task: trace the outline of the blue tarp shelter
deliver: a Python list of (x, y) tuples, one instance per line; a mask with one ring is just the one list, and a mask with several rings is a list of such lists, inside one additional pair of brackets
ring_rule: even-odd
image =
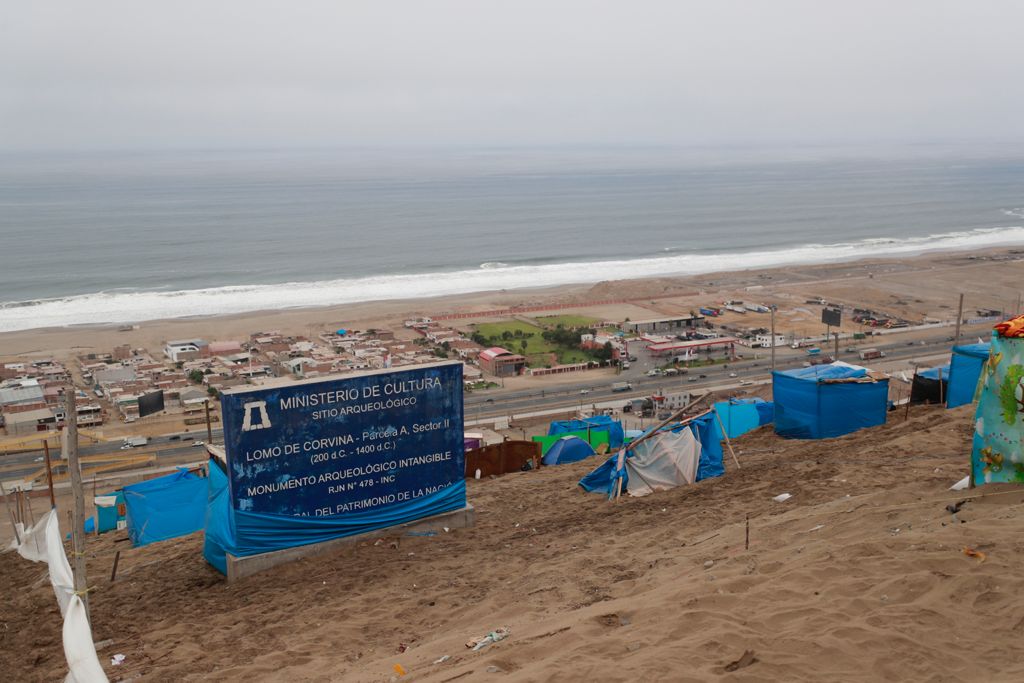
[(990, 343), (978, 343), (953, 347), (949, 372), (946, 401), (947, 408), (952, 408), (973, 402), (975, 393), (983, 366), (989, 355)]
[(609, 448), (616, 449), (622, 446), (624, 439), (624, 431), (620, 422), (613, 419), (609, 416), (601, 415), (589, 418), (551, 422), (549, 428), (548, 435), (554, 435), (585, 430), (598, 431), (607, 431), (609, 435)]
[(775, 406), (775, 432), (785, 438), (815, 439), (835, 437), (865, 428), (885, 424), (888, 402), (888, 378), (871, 379), (866, 368), (838, 362), (785, 371), (773, 371), (773, 394)]
[(178, 472), (124, 487), (127, 529), (133, 546), (139, 546), (193, 533), (203, 528), (207, 494), (207, 478), (200, 477), (182, 468)]
[(714, 405), (715, 411), (721, 419), (729, 438), (736, 438), (762, 425), (772, 422), (774, 414), (774, 404), (758, 398), (744, 399), (735, 399), (719, 402)]
[(226, 552), (238, 557), (256, 555), (302, 545), (307, 545), (402, 524), (425, 517), (466, 507), (466, 487), (463, 479), (439, 491), (417, 498), (405, 504), (393, 505), (381, 510), (372, 510), (321, 517), (298, 517), (248, 512), (232, 509), (229, 496), (227, 475), (216, 460), (211, 459), (209, 465), (208, 488), (204, 488), (205, 510), (205, 531), (204, 556), (210, 564), (223, 573), (227, 573)]
[(547, 451), (542, 460), (543, 464), (549, 466), (577, 462), (595, 454), (594, 449), (584, 440), (574, 436), (566, 436), (555, 442)]
[[(701, 444), (701, 452), (696, 481), (720, 476), (724, 473), (722, 441), (722, 433), (714, 414), (709, 413), (684, 424), (670, 425), (664, 429), (675, 432), (684, 429), (691, 429), (695, 437)], [(604, 463), (581, 479), (578, 485), (588, 492), (599, 492), (608, 495), (614, 490), (616, 477), (617, 454), (613, 454)], [(619, 474), (623, 479), (623, 490), (628, 489), (628, 476), (624, 468)]]

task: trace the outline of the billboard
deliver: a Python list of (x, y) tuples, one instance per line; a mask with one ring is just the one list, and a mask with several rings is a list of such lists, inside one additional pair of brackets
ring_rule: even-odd
[(237, 388), (224, 391), (221, 398), (230, 500), (235, 510), (288, 516), (321, 517), (377, 510), (410, 503), (462, 481), (464, 476), (462, 363), (449, 361), (397, 370), (385, 370), (333, 378), (299, 381), (258, 389)]
[(164, 394), (162, 389), (154, 392), (142, 395), (138, 399), (139, 417), (142, 418), (152, 414), (162, 412), (165, 408)]
[(822, 315), (821, 322), (828, 326), (837, 327), (841, 326), (841, 317), (842, 313), (841, 309), (824, 308), (822, 311)]

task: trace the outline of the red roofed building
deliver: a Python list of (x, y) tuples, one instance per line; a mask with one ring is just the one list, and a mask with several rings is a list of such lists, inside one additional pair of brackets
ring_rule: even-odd
[(485, 372), (494, 376), (501, 377), (520, 375), (525, 371), (526, 363), (526, 358), (521, 355), (515, 354), (501, 347), (494, 347), (481, 351), (478, 357), (480, 367)]

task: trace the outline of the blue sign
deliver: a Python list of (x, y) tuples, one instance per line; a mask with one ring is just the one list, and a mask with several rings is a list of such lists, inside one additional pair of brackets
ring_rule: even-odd
[(226, 390), (221, 397), (231, 506), (242, 511), (293, 516), (323, 517), (407, 505), (461, 481), (464, 477), (462, 362), (447, 362), (330, 379), (298, 381), (270, 388)]

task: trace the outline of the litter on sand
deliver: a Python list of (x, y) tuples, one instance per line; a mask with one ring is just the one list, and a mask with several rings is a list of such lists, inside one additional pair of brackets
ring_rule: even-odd
[(985, 561), (987, 556), (984, 552), (968, 547), (964, 547), (962, 551), (964, 555), (978, 559), (979, 563)]
[(405, 668), (401, 664), (395, 663), (392, 669), (400, 676), (404, 676), (407, 672)]
[(783, 502), (791, 498), (793, 496), (789, 493), (782, 493), (772, 498), (773, 501), (778, 502)]
[(451, 656), (447, 655), (445, 655), (433, 661), (434, 664), (440, 664), (445, 662), (449, 660)]
[(810, 529), (809, 529), (807, 533), (814, 532), (824, 528), (826, 526), (822, 524), (819, 524), (814, 527)]
[(728, 664), (723, 668), (728, 672), (732, 672), (742, 668), (744, 668), (758, 661), (753, 650), (746, 650), (739, 659)]
[(115, 666), (121, 665), (125, 660), (126, 656), (123, 654), (114, 654), (111, 660), (111, 664)]
[(957, 491), (967, 489), (969, 486), (969, 476), (965, 476), (965, 477), (957, 482), (951, 486), (949, 490)]
[(466, 643), (466, 647), (471, 649), (477, 651), (491, 644), (507, 638), (510, 633), (510, 627), (501, 627), (491, 632), (484, 636), (472, 639)]

